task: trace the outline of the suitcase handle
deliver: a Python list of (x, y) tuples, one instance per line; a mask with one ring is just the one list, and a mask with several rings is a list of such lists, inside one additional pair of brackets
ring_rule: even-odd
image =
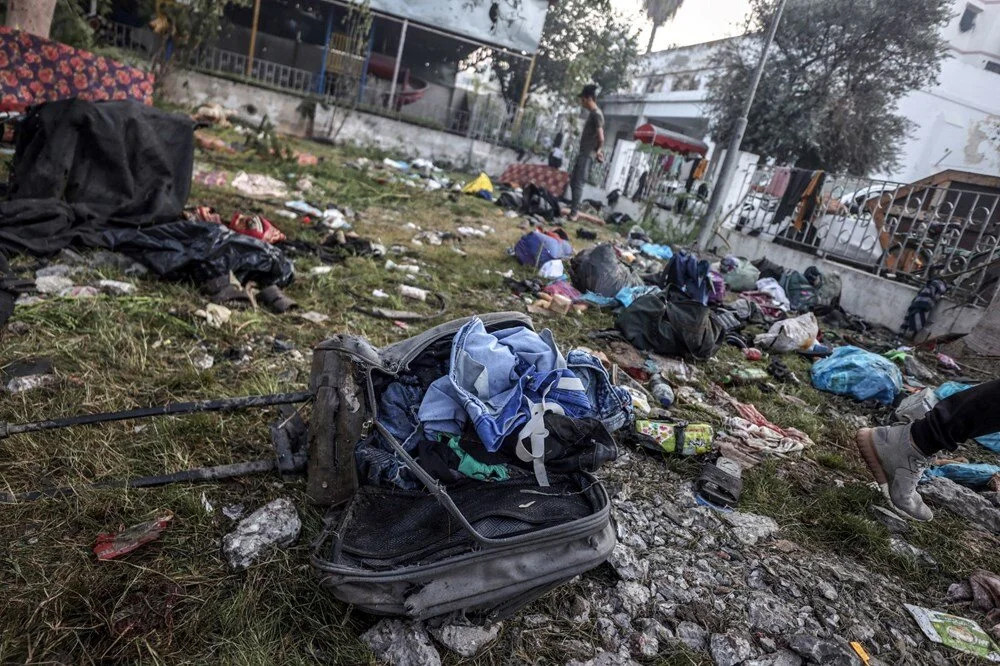
[(492, 547), (512, 545), (522, 541), (528, 541), (537, 538), (537, 534), (531, 532), (516, 536), (500, 538), (493, 538), (484, 536), (471, 524), (448, 494), (444, 486), (419, 465), (416, 461), (399, 443), (395, 437), (384, 428), (376, 419), (374, 426), (422, 483), (435, 498), (480, 545)]

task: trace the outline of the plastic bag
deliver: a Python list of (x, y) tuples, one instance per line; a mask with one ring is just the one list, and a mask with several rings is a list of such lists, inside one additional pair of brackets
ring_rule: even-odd
[(552, 260), (573, 256), (573, 249), (569, 242), (535, 230), (523, 235), (515, 246), (515, 254), (520, 263), (539, 267)]
[(790, 302), (785, 292), (776, 279), (772, 278), (764, 278), (757, 281), (756, 286), (757, 290), (768, 294), (778, 303), (783, 310), (787, 311), (791, 306)]
[(884, 404), (891, 404), (902, 388), (902, 374), (896, 365), (883, 357), (853, 346), (845, 346), (835, 349), (832, 355), (815, 363), (811, 371), (812, 383), (815, 388), (840, 395), (847, 395), (859, 400), (874, 399)]
[(760, 278), (760, 271), (747, 259), (742, 257), (738, 258), (733, 257), (737, 263), (736, 267), (728, 271), (723, 273), (723, 278), (728, 288), (734, 292), (751, 291), (756, 290), (756, 286), (757, 282)]
[(492, 194), (493, 192), (493, 184), (489, 178), (485, 173), (481, 172), (477, 177), (462, 188), (462, 192), (468, 194), (478, 194), (483, 191), (486, 191)]
[(943, 477), (970, 488), (981, 488), (987, 485), (993, 476), (1000, 473), (1000, 467), (989, 464), (965, 463), (952, 463), (929, 468), (924, 471), (924, 476), (928, 478), (935, 477)]
[[(942, 400), (961, 391), (971, 388), (971, 385), (950, 381), (942, 384), (935, 390), (935, 394), (938, 399)], [(980, 444), (995, 453), (1000, 453), (1000, 432), (981, 436), (974, 439)]]
[(601, 244), (589, 250), (580, 251), (571, 261), (571, 273), (574, 286), (582, 292), (592, 291), (602, 296), (613, 297), (624, 287), (643, 285), (642, 280), (635, 275), (625, 266), (619, 260), (614, 247), (609, 244)]
[(781, 353), (793, 351), (799, 349), (807, 349), (814, 344), (819, 332), (818, 321), (813, 313), (808, 313), (795, 318), (779, 321), (772, 325), (768, 333), (757, 335), (754, 340), (754, 346), (759, 348)]

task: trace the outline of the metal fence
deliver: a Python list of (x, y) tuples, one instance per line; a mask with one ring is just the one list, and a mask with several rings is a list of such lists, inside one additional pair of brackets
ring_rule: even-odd
[[(392, 81), (362, 74), (363, 58), (341, 53), (341, 60), (358, 60), (354, 67), (343, 66), (337, 71), (314, 72), (255, 57), (248, 77), (246, 70), (248, 55), (206, 45), (185, 58), (184, 67), (208, 73), (248, 79), (260, 84), (304, 96), (314, 96), (325, 103), (348, 106), (470, 138), (518, 149), (542, 151), (545, 137), (552, 132), (553, 119), (530, 109), (526, 110), (519, 123), (515, 123), (516, 109), (494, 94), (482, 94), (458, 86), (428, 85), (432, 94), (406, 96), (405, 88), (401, 83), (395, 95), (391, 95)], [(160, 38), (147, 28), (111, 23), (104, 32), (104, 39), (108, 44), (152, 57), (160, 49)]]
[(1000, 179), (954, 176), (949, 180), (930, 178), (910, 184), (770, 166), (757, 166), (746, 171), (735, 187), (722, 225), (890, 278), (919, 285), (936, 276), (946, 282), (952, 297), (981, 305), (989, 302), (1000, 283)]

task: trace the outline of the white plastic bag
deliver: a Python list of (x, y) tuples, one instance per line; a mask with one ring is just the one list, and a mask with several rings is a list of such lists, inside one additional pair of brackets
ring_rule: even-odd
[(786, 311), (790, 309), (791, 304), (784, 290), (774, 278), (765, 278), (757, 281), (756, 286), (758, 291), (762, 291), (770, 295), (780, 306), (782, 310)]
[(757, 335), (754, 340), (754, 346), (761, 349), (782, 353), (802, 349), (807, 349), (814, 344), (819, 333), (818, 322), (812, 312), (794, 318), (784, 320), (774, 323), (768, 333)]

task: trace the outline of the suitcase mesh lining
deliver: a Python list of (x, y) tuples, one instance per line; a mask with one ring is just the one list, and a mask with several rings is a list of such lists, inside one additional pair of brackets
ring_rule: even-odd
[[(339, 530), (342, 548), (341, 563), (353, 563), (364, 568), (385, 569), (403, 565), (428, 563), (471, 550), (474, 543), (471, 537), (432, 496), (425, 493), (394, 490), (367, 486), (358, 490)], [(580, 492), (580, 482), (556, 475), (550, 488), (538, 488), (533, 478), (520, 478), (498, 483), (468, 482), (449, 488), (449, 495), (471, 523), (485, 536), (494, 538), (511, 536), (584, 518), (599, 508), (593, 491)]]

